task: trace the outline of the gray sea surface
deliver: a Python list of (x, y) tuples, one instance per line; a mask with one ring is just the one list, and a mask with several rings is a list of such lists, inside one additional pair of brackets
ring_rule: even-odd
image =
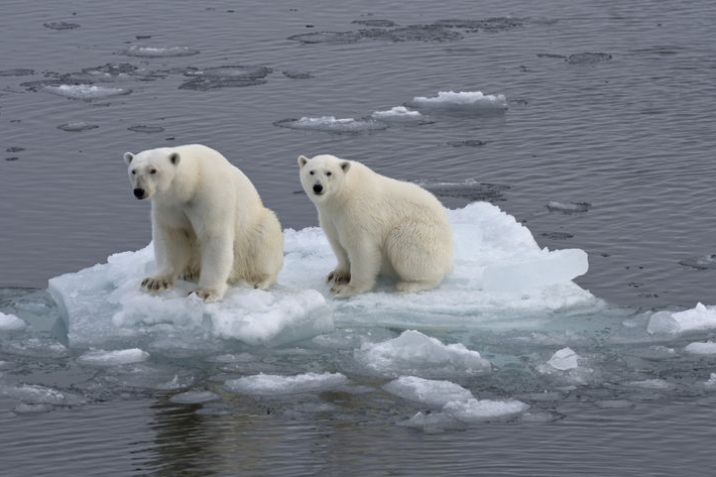
[[(713, 185), (716, 174), (716, 3), (711, 1), (665, 2), (652, 0), (466, 1), (211, 1), (3, 0), (0, 11), (0, 311), (58, 318), (60, 312), (44, 291), (48, 279), (106, 261), (110, 254), (143, 248), (151, 239), (148, 204), (133, 199), (121, 154), (161, 146), (202, 143), (219, 150), (252, 179), (267, 206), (275, 210), (285, 228), (317, 226), (316, 210), (301, 191), (295, 157), (327, 153), (360, 161), (386, 175), (423, 184), (453, 209), (477, 200), (491, 201), (526, 225), (543, 248), (582, 248), (589, 254), (590, 270), (576, 282), (612, 307), (605, 314), (582, 317), (586, 332), (520, 348), (520, 333), (498, 335), (440, 330), (443, 342), (462, 342), (499, 362), (500, 373), (457, 380), (480, 397), (519, 397), (533, 407), (534, 419), (420, 430), (398, 425), (424, 409), (381, 392), (385, 379), (346, 372), (346, 348), (318, 354), (309, 346), (294, 356), (222, 342), (218, 350), (154, 352), (147, 366), (127, 365), (118, 371), (82, 367), (77, 358), (87, 351), (63, 347), (49, 319), (33, 321), (32, 336), (0, 331), (0, 476), (72, 475), (300, 475), (707, 476), (716, 466), (713, 450), (716, 395), (702, 385), (716, 369), (714, 357), (692, 357), (680, 352), (689, 341), (714, 339), (714, 332), (670, 342), (623, 340), (617, 329), (625, 323), (645, 323), (645, 312), (716, 304), (716, 196)], [(220, 387), (223, 377), (258, 372), (293, 374), (316, 369), (345, 371), (356, 387), (285, 400), (237, 396)], [(370, 114), (450, 90), (505, 94), (509, 109), (496, 113), (425, 111), (425, 121), (377, 123)], [(593, 358), (604, 379), (577, 384), (538, 377), (531, 366), (566, 344)], [(365, 118), (366, 127), (305, 131), (284, 126), (301, 117)], [(230, 369), (205, 359), (208, 353), (255, 353), (255, 365)], [(219, 394), (219, 401), (178, 405), (170, 396), (189, 389)], [(160, 389), (175, 376), (188, 381), (175, 389)], [(628, 385), (652, 379), (658, 380), (635, 392)], [(394, 338), (401, 330), (381, 328), (374, 332)]]

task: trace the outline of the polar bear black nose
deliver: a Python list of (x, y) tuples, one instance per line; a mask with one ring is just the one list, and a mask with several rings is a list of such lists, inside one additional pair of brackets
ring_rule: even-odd
[(315, 184), (313, 187), (313, 191), (318, 195), (320, 195), (321, 194), (323, 190), (323, 186), (320, 184)]
[(138, 199), (143, 199), (145, 195), (145, 190), (141, 188), (135, 188), (133, 191), (134, 196)]

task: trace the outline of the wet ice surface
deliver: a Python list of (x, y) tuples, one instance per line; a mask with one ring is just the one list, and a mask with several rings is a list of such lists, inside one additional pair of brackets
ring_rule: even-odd
[(157, 58), (180, 57), (197, 55), (201, 52), (196, 49), (182, 46), (170, 47), (154, 47), (135, 45), (131, 45), (124, 53), (125, 55), (143, 58)]
[(369, 118), (365, 119), (361, 118), (337, 118), (333, 116), (322, 116), (320, 117), (303, 117), (299, 119), (287, 119), (278, 121), (274, 123), (276, 126), (291, 129), (317, 131), (341, 134), (357, 134), (375, 131), (380, 131), (388, 128), (388, 125), (384, 122)]
[(132, 91), (119, 88), (114, 88), (83, 84), (78, 85), (47, 86), (44, 88), (46, 92), (71, 99), (82, 100), (87, 100), (100, 99), (115, 96), (128, 94)]
[(436, 96), (427, 97), (423, 96), (414, 97), (409, 104), (418, 109), (422, 109), (430, 111), (444, 111), (467, 112), (480, 113), (501, 112), (507, 109), (507, 100), (504, 94), (484, 94), (479, 91), (472, 92), (466, 91), (457, 92), (453, 91), (439, 91)]

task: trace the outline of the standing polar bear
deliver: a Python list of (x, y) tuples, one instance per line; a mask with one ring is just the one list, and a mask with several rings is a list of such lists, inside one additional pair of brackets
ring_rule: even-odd
[(435, 288), (451, 270), (453, 249), (451, 229), (445, 209), (435, 196), (417, 185), (382, 176), (361, 163), (341, 159), (331, 155), (319, 155), (310, 160), (304, 156), (298, 156), (301, 182), (306, 193), (318, 210), (320, 223), (338, 260), (338, 266), (326, 278), (332, 284), (331, 293), (338, 298), (344, 298), (369, 291), (373, 288), (379, 275), (398, 278), (396, 289), (401, 292), (416, 292)]
[(283, 263), (283, 237), (281, 227), (274, 213), (265, 207), (251, 181), (218, 152), (203, 145), (187, 145), (178, 147), (153, 149), (134, 154), (128, 152), (123, 155), (136, 199), (151, 199), (152, 234), (158, 274), (143, 280), (142, 287), (151, 293), (172, 288), (177, 278), (199, 282), (194, 292), (207, 302), (223, 299), (228, 283), (246, 283), (256, 288), (265, 289), (274, 283)]

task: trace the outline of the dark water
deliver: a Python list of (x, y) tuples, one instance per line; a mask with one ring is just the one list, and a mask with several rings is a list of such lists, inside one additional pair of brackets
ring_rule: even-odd
[[(526, 223), (542, 246), (583, 248), (590, 254), (590, 272), (577, 281), (600, 298), (633, 310), (715, 303), (716, 269), (697, 265), (716, 252), (715, 178), (716, 6), (713, 2), (603, 1), (507, 2), (363, 2), (351, 5), (327, 1), (255, 2), (68, 1), (60, 2), (4, 0), (0, 14), (0, 286), (45, 288), (48, 278), (104, 261), (110, 253), (143, 247), (150, 239), (148, 207), (131, 197), (121, 153), (172, 144), (204, 143), (221, 151), (253, 180), (267, 205), (277, 212), (285, 228), (316, 225), (315, 208), (298, 191), (296, 155), (326, 152), (361, 161), (388, 175), (431, 185), (452, 208), (474, 200), (490, 200)], [(0, 475), (703, 475), (713, 467), (713, 399), (698, 393), (644, 396), (630, 409), (598, 409), (592, 404), (598, 392), (583, 402), (577, 394), (550, 411), (569, 416), (547, 424), (496, 424), (433, 436), (394, 425), (411, 413), (357, 400), (348, 420), (327, 412), (277, 413), (260, 401), (240, 401), (207, 415), (195, 412), (202, 406), (172, 407), (161, 394), (122, 392), (81, 407), (31, 415), (12, 413), (14, 402), (0, 400)], [(506, 94), (511, 108), (504, 115), (433, 115), (430, 125), (398, 125), (364, 134), (334, 134), (275, 127), (274, 122), (305, 116), (363, 117), (444, 90)], [(60, 374), (49, 359), (26, 368), (27, 382), (70, 387), (92, 378), (64, 363)], [(86, 101), (51, 94), (43, 88), (64, 84), (88, 83), (122, 90), (124, 94)], [(696, 369), (702, 375), (716, 368), (707, 360), (659, 368), (661, 375), (678, 378)], [(169, 57), (135, 56), (140, 47), (184, 47)], [(546, 206), (550, 201), (588, 203), (587, 211), (567, 213)]]

